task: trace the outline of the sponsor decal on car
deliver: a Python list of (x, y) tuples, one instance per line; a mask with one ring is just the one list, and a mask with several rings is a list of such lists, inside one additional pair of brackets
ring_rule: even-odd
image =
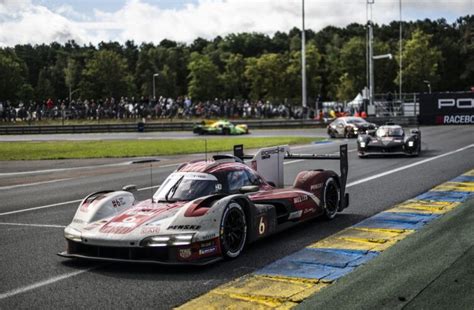
[(112, 206), (115, 208), (117, 208), (125, 205), (127, 203), (125, 202), (123, 197), (119, 197), (116, 199), (112, 200)]
[(160, 231), (160, 226), (145, 226), (147, 227), (143, 227), (141, 231), (141, 234), (158, 234)]
[(293, 219), (300, 218), (302, 214), (302, 210), (298, 210), (300, 211), (291, 212), (288, 217), (289, 220)]
[(294, 198), (294, 204), (298, 204), (307, 200), (308, 200), (308, 196), (307, 195), (304, 195)]
[[(217, 234), (208, 234), (203, 236), (199, 239), (203, 240), (206, 240), (213, 239), (217, 237)], [(221, 230), (221, 234), (223, 234), (223, 227)]]
[(168, 227), (168, 230), (199, 230), (200, 228), (200, 226), (198, 225), (172, 225)]
[(84, 228), (84, 230), (92, 230), (100, 226), (103, 223), (101, 223), (95, 222), (97, 223), (93, 223)]
[(323, 183), (319, 183), (317, 184), (311, 185), (310, 188), (311, 191), (317, 190), (323, 187)]
[(199, 249), (199, 255), (207, 255), (213, 253), (215, 253), (217, 250), (216, 246), (212, 246), (212, 247), (203, 248)]
[(184, 259), (186, 259), (190, 257), (192, 253), (190, 248), (187, 248), (183, 249), (179, 249), (179, 253), (178, 251), (180, 257)]

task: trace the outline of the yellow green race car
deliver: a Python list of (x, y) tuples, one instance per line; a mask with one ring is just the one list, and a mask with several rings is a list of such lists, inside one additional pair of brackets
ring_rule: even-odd
[(235, 125), (229, 121), (225, 120), (218, 120), (216, 121), (202, 121), (200, 125), (195, 125), (193, 129), (193, 133), (201, 135), (208, 134), (231, 135), (248, 134), (249, 132), (247, 124), (239, 124)]

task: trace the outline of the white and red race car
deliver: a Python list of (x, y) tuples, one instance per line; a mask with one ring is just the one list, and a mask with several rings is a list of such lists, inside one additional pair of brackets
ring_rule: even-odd
[[(65, 228), (64, 233), (67, 243), (67, 250), (57, 254), (63, 257), (109, 261), (141, 262), (167, 264), (207, 264), (223, 258), (235, 258), (241, 253), (245, 245), (299, 223), (320, 216), (331, 218), (348, 206), (349, 198), (345, 191), (348, 170), (347, 145), (340, 146), (340, 155), (298, 155), (290, 154), (288, 145), (261, 149), (253, 156), (244, 155), (242, 145), (234, 147), (234, 155), (216, 155), (213, 159), (184, 163), (169, 175), (151, 199), (140, 201), (135, 200), (133, 192), (136, 187), (128, 186), (119, 191), (102, 191), (90, 194), (82, 200), (71, 224)], [(333, 171), (319, 169), (300, 172), (291, 187), (283, 187), (283, 160), (296, 158), (320, 160), (335, 159), (340, 161), (340, 175)], [(247, 166), (243, 159), (251, 159)]]

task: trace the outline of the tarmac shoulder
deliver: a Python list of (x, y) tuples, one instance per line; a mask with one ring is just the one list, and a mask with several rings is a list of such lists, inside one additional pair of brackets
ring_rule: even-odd
[(423, 229), (409, 236), (394, 246), (383, 252), (376, 258), (306, 300), (297, 307), (301, 309), (401, 309), (471, 309), (474, 303), (474, 201), (472, 199), (432, 222)]

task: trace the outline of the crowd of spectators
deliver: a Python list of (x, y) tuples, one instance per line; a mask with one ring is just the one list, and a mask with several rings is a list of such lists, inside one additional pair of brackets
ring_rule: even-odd
[(123, 97), (119, 99), (109, 98), (96, 100), (92, 99), (63, 100), (56, 100), (48, 99), (41, 102), (34, 101), (27, 103), (21, 102), (15, 106), (8, 101), (0, 102), (0, 122), (11, 122), (20, 121), (25, 122), (46, 120), (89, 120), (112, 119), (163, 119), (220, 118), (246, 118), (250, 119), (273, 118), (286, 118), (299, 119), (305, 116), (314, 117), (314, 113), (312, 109), (305, 111), (298, 105), (292, 105), (287, 102), (275, 103), (260, 100), (256, 101), (231, 99), (217, 99), (206, 101), (193, 101), (188, 97), (148, 99), (144, 97), (138, 98), (131, 98)]

